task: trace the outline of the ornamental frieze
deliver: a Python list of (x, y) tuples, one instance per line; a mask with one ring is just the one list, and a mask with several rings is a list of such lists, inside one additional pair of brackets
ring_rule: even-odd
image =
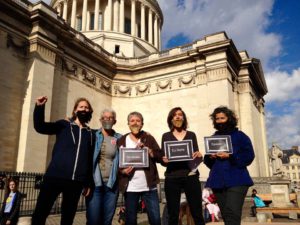
[(100, 87), (101, 89), (106, 91), (107, 92), (111, 93), (112, 87), (112, 83), (109, 81), (103, 80), (105, 79), (101, 79), (99, 80), (100, 84)]
[(96, 84), (96, 76), (94, 74), (88, 73), (84, 68), (82, 71), (83, 80), (86, 81), (91, 84), (95, 86)]
[(183, 85), (181, 84), (188, 85), (192, 83), (195, 84), (196, 82), (196, 76), (197, 75), (193, 74), (189, 77), (187, 77), (183, 78), (185, 77), (180, 77), (178, 78), (179, 86), (180, 87)]
[(11, 48), (10, 47), (19, 52), (24, 56), (27, 56), (28, 55), (29, 43), (26, 41), (22, 41), (21, 43), (17, 43), (17, 41), (15, 41), (13, 37), (9, 34), (7, 36), (7, 42), (6, 44), (7, 48)]
[(150, 89), (151, 85), (149, 84), (144, 85), (146, 86), (142, 86), (140, 85), (136, 86), (136, 95), (147, 93), (150, 93)]
[(172, 81), (171, 79), (165, 82), (165, 83), (160, 81), (156, 82), (157, 91), (159, 91), (161, 89), (167, 89), (167, 88), (171, 89), (172, 87)]
[(131, 90), (132, 90), (131, 86), (124, 86), (116, 85), (114, 86), (115, 94), (116, 96), (118, 93), (123, 95), (128, 94), (130, 97), (131, 95)]
[(67, 62), (64, 58), (61, 58), (61, 62), (62, 70), (67, 72), (67, 73), (72, 75), (73, 76), (77, 76), (78, 69), (76, 65), (74, 64), (73, 63), (70, 67)]

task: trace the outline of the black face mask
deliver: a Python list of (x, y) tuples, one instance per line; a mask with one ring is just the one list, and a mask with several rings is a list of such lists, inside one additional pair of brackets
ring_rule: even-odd
[(232, 132), (230, 131), (234, 130), (235, 127), (232, 127), (232, 126), (228, 121), (224, 123), (216, 123), (214, 124), (214, 128), (220, 132)]
[(77, 111), (76, 114), (77, 118), (79, 119), (80, 123), (84, 124), (89, 122), (90, 121), (92, 116), (91, 112), (81, 111)]

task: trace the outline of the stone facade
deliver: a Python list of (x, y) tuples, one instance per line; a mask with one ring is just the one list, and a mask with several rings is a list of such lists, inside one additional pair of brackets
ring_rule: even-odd
[[(152, 134), (160, 144), (162, 133), (168, 131), (167, 122), (167, 114), (172, 107), (180, 106), (186, 111), (189, 123), (189, 129), (197, 134), (200, 151), (204, 152), (204, 144), (203, 137), (211, 135), (214, 131), (209, 116), (216, 106), (225, 105), (235, 110), (239, 118), (239, 128), (249, 135), (253, 142), (256, 158), (249, 170), (252, 176), (269, 176), (263, 95), (268, 93), (260, 61), (249, 56), (246, 51), (239, 52), (230, 38), (223, 32), (208, 35), (190, 44), (163, 51), (158, 51), (135, 58), (117, 56), (108, 52), (101, 46), (74, 29), (50, 7), (43, 2), (32, 4), (24, 0), (0, 0), (0, 61), (2, 72), (0, 87), (0, 104), (7, 106), (0, 112), (2, 128), (0, 132), (0, 156), (5, 163), (0, 163), (0, 170), (13, 170), (43, 173), (50, 159), (54, 138), (38, 134), (33, 129), (32, 114), (36, 97), (47, 94), (49, 100), (46, 107), (46, 120), (53, 121), (70, 115), (75, 101), (78, 97), (84, 96), (90, 100), (94, 109), (94, 114), (90, 126), (94, 128), (99, 127), (99, 115), (103, 108), (112, 107), (117, 111), (117, 121), (115, 129), (123, 133), (128, 132), (126, 117), (130, 111), (140, 111), (144, 116), (145, 122), (144, 129)], [(201, 179), (205, 180), (208, 175), (208, 170), (204, 165), (200, 165)], [(161, 178), (165, 168), (159, 167)]]

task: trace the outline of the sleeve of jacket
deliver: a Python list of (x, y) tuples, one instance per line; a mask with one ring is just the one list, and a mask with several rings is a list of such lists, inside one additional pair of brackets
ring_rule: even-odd
[(35, 129), (38, 133), (51, 135), (56, 134), (60, 126), (59, 122), (45, 122), (45, 105), (39, 106), (36, 105), (34, 111), (33, 120)]
[(12, 208), (12, 211), (9, 217), (9, 220), (13, 220), (14, 219), (18, 216), (20, 208), (22, 198), (22, 194), (19, 192), (17, 192), (16, 195), (16, 199)]
[(210, 170), (214, 164), (216, 160), (216, 159), (209, 158), (211, 157), (209, 155), (205, 155), (204, 158), (204, 163)]
[(149, 146), (153, 151), (154, 157), (156, 161), (160, 163), (162, 162), (163, 152), (160, 148), (158, 144), (153, 136), (149, 135), (149, 139), (150, 139), (151, 146)]
[(237, 165), (237, 167), (241, 168), (246, 167), (251, 164), (255, 157), (255, 155), (253, 147), (250, 139), (247, 135), (240, 131), (239, 132), (239, 138), (238, 136), (239, 147), (236, 152), (237, 153), (232, 154), (232, 155), (230, 158), (231, 163)]
[(96, 139), (96, 135), (95, 134), (96, 130), (91, 130), (92, 140), (91, 146), (89, 150), (88, 165), (89, 165), (88, 168), (88, 177), (86, 186), (88, 187), (92, 187), (94, 186), (93, 169), (93, 158), (95, 146)]

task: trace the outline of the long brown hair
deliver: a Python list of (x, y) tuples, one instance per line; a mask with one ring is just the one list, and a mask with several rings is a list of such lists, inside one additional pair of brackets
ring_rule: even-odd
[(89, 101), (90, 100), (85, 99), (87, 98), (81, 97), (79, 98), (75, 101), (75, 102), (72, 113), (72, 117), (71, 118), (72, 120), (76, 120), (77, 117), (75, 112), (79, 104), (79, 103), (84, 101), (88, 104), (89, 108), (89, 112), (90, 112), (92, 116), (93, 110), (93, 109)]

